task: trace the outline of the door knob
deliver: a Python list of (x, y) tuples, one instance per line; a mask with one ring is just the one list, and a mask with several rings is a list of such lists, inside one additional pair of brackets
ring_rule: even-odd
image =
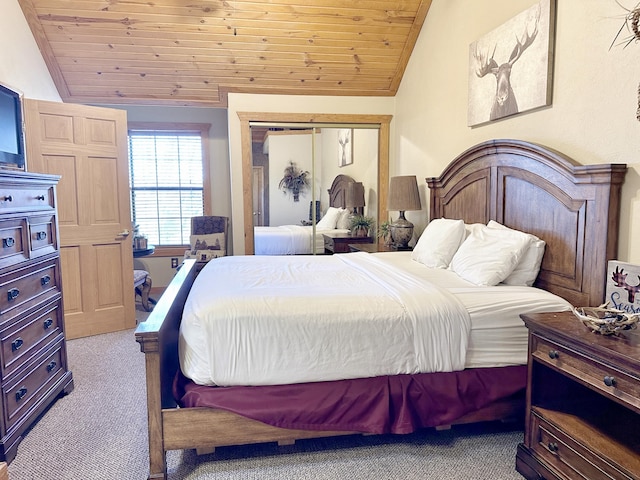
[(124, 230), (118, 234), (117, 235), (122, 237), (126, 237), (130, 235), (130, 231), (127, 229)]

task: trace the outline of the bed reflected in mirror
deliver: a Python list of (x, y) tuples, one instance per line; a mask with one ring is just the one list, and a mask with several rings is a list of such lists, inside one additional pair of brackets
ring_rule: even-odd
[(323, 233), (350, 232), (350, 216), (353, 206), (347, 205), (347, 184), (357, 182), (363, 185), (364, 193), (364, 206), (359, 207), (359, 212), (373, 218), (378, 218), (379, 129), (336, 126), (311, 127), (293, 125), (272, 127), (251, 125), (252, 152), (252, 214), (255, 255), (323, 254), (325, 250)]

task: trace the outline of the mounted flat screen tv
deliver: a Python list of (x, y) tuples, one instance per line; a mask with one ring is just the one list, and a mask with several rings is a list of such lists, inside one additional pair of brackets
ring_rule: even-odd
[(26, 157), (25, 154), (22, 107), (22, 96), (19, 92), (15, 91), (4, 85), (0, 84), (0, 168), (9, 168), (25, 170)]

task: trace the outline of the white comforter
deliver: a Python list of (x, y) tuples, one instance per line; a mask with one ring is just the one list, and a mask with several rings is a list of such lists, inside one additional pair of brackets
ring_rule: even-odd
[(324, 247), (322, 233), (327, 231), (334, 232), (347, 232), (350, 230), (339, 230), (333, 229), (329, 230), (316, 228), (316, 235), (313, 239), (313, 226), (291, 225), (283, 225), (281, 226), (260, 226), (254, 227), (254, 250), (256, 255), (289, 255), (310, 254), (314, 252), (314, 245), (316, 253), (323, 253)]
[(469, 315), (463, 305), (448, 291), (366, 253), (352, 253), (332, 256), (272, 257), (238, 256), (220, 258), (208, 263), (197, 278), (185, 305), (179, 341), (181, 368), (186, 376), (203, 385), (263, 385), (335, 380), (393, 374), (459, 370), (464, 368), (470, 325)]

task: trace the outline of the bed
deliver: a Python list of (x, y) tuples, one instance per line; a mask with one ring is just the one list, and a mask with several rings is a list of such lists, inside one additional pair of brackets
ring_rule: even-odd
[[(510, 140), (492, 140), (472, 147), (453, 160), (439, 177), (426, 179), (430, 193), (430, 218), (456, 218), (470, 224), (496, 221), (509, 227), (538, 236), (546, 241), (546, 250), (535, 286), (561, 297), (573, 305), (596, 305), (603, 302), (607, 260), (615, 258), (619, 215), (620, 192), (627, 166), (618, 164), (581, 166), (557, 152), (526, 142)], [(179, 408), (174, 393), (200, 396), (190, 388), (204, 388), (221, 393), (226, 389), (251, 389), (251, 395), (243, 394), (244, 402), (269, 403), (268, 396), (259, 397), (257, 393), (270, 388), (281, 388), (285, 390), (267, 392), (279, 400), (301, 384), (248, 387), (240, 385), (222, 388), (193, 386), (179, 375), (178, 340), (183, 310), (196, 276), (192, 263), (185, 262), (146, 322), (139, 324), (135, 335), (145, 355), (146, 367), (149, 438), (150, 478), (166, 478), (165, 451), (192, 448), (206, 450), (220, 446), (272, 441), (289, 443), (299, 439), (377, 431), (375, 427), (361, 427), (368, 414), (365, 408), (361, 413), (363, 419), (352, 430), (332, 429), (329, 416), (327, 427), (290, 428), (286, 425), (276, 426), (239, 414), (239, 405), (226, 405), (220, 408), (201, 407)], [(492, 368), (466, 368), (461, 371), (420, 374), (424, 385), (443, 386), (451, 395), (457, 396), (465, 408), (450, 413), (449, 405), (440, 403), (439, 414), (419, 424), (437, 427), (470, 422), (523, 418), (523, 366), (505, 366)], [(518, 383), (518, 391), (498, 392), (492, 401), (477, 404), (467, 400), (464, 386), (476, 382), (485, 383), (497, 378), (497, 384)], [(316, 394), (315, 408), (322, 409), (325, 397), (344, 396), (344, 388), (351, 389), (363, 378), (318, 382), (325, 390), (322, 402)], [(397, 380), (409, 378), (403, 374), (374, 377)], [(400, 424), (394, 432), (401, 433), (404, 423)]]
[[(338, 219), (330, 225), (320, 220), (315, 227), (307, 225), (254, 226), (254, 249), (256, 255), (281, 255), (324, 254), (324, 239), (322, 234), (327, 232), (338, 233), (349, 233), (349, 227), (343, 215), (343, 219)], [(343, 174), (336, 176), (328, 190), (329, 198), (329, 208), (333, 210), (338, 209), (346, 213), (346, 197), (348, 185), (356, 181), (351, 177)]]

